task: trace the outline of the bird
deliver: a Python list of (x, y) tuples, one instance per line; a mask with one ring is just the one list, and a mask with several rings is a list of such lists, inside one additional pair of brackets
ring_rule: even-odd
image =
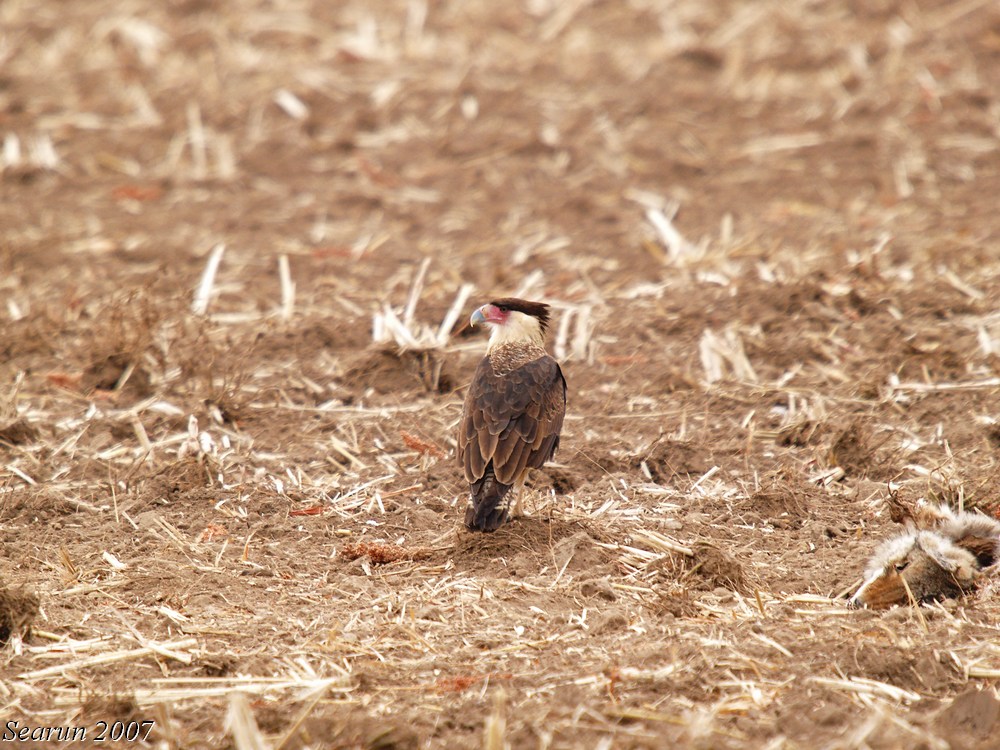
[(849, 608), (887, 608), (895, 604), (913, 603), (960, 595), (974, 588), (986, 570), (1000, 563), (1000, 522), (984, 515), (968, 512), (953, 512), (944, 505), (931, 511), (924, 511), (921, 518), (934, 524), (932, 528), (913, 528), (905, 533), (889, 539), (877, 548), (866, 567), (863, 583), (848, 603)]
[(457, 437), (457, 458), (469, 487), (469, 501), (464, 520), (467, 529), (491, 533), (504, 525), (514, 513), (529, 471), (541, 467), (552, 458), (558, 447), (566, 409), (566, 381), (558, 362), (545, 351), (544, 340), (550, 317), (549, 304), (509, 297), (494, 300), (476, 309), (470, 317), (470, 326), (485, 325), (492, 331), (485, 355), (479, 363), (467, 391)]

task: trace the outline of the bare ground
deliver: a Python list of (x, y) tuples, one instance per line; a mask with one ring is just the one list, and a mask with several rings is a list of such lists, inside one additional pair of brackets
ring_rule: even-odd
[[(121, 745), (175, 748), (661, 747), (732, 748), (994, 748), (997, 736), (1000, 608), (990, 583), (963, 600), (881, 613), (848, 611), (843, 604), (873, 546), (895, 531), (885, 502), (891, 493), (998, 512), (1000, 294), (1000, 12), (993, 2), (552, 2), (216, 3), (200, 0), (65, 3), (9, 0), (0, 6), (0, 541), (3, 727), (98, 726), (96, 722), (154, 722), (148, 738)], [(474, 304), (511, 292), (549, 300), (557, 310), (552, 344), (570, 381), (570, 410), (557, 463), (537, 475), (526, 516), (491, 536), (460, 530), (464, 491), (451, 454), (463, 389), (485, 342), (461, 326)], [(222, 258), (200, 310), (196, 293), (217, 247)], [(441, 326), (456, 301), (459, 323)], [(373, 342), (373, 320), (391, 328)]]

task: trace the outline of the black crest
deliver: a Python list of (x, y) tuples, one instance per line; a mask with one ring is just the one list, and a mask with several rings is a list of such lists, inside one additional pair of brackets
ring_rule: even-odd
[(544, 334), (549, 322), (550, 316), (550, 309), (549, 305), (539, 302), (525, 300), (517, 298), (502, 298), (491, 301), (490, 304), (502, 310), (520, 312), (524, 314), (532, 316), (539, 320), (541, 328)]

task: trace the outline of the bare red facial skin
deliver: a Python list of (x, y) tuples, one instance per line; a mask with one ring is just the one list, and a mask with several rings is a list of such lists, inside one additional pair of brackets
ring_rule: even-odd
[(497, 324), (501, 324), (505, 323), (509, 315), (509, 311), (500, 308), (492, 304), (488, 304), (479, 309), (484, 315), (486, 321)]

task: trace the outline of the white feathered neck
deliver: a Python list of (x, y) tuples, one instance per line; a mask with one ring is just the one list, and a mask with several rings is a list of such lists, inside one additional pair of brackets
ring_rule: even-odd
[(492, 331), (488, 346), (488, 353), (498, 348), (513, 344), (544, 346), (544, 336), (540, 322), (536, 317), (517, 311), (512, 310), (507, 313), (507, 320), (503, 323), (489, 323)]

